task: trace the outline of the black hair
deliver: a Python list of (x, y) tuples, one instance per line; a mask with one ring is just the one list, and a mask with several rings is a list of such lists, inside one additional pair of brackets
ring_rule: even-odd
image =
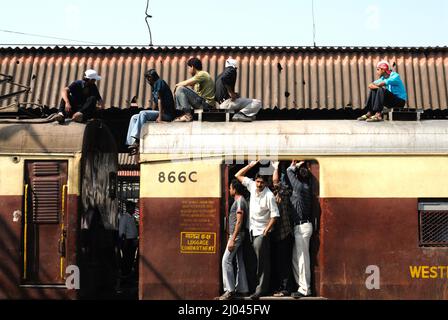
[(267, 185), (268, 181), (268, 176), (264, 175), (262, 175), (259, 173), (258, 172), (255, 176), (255, 179), (253, 180), (262, 179)]
[(145, 72), (145, 78), (151, 77), (154, 81), (157, 81), (159, 78), (159, 76), (155, 69), (150, 69)]
[(128, 200), (128, 202), (127, 200), (125, 204), (126, 206), (126, 210), (129, 214), (133, 215), (136, 207), (136, 206), (135, 202)]
[(193, 67), (197, 70), (202, 70), (202, 63), (198, 58), (194, 57), (191, 57), (187, 62), (187, 66)]
[(309, 171), (306, 167), (302, 165), (298, 170), (297, 175), (299, 179), (300, 180), (305, 182), (309, 180), (310, 176), (310, 172)]
[(233, 189), (235, 189), (237, 194), (242, 195), (244, 191), (244, 186), (236, 179), (232, 179), (231, 183), (230, 184), (232, 185)]

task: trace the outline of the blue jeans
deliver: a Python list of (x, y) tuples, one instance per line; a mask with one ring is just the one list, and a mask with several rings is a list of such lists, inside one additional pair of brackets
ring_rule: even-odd
[(176, 90), (175, 95), (176, 109), (185, 113), (191, 113), (193, 109), (208, 109), (212, 107), (207, 103), (205, 99), (200, 96), (192, 89), (188, 87), (178, 87)]
[[(152, 121), (156, 121), (159, 115), (159, 111), (155, 110), (144, 110), (132, 116), (130, 120), (127, 135), (126, 142), (127, 146), (133, 144), (136, 140), (140, 139), (140, 135), (141, 129), (145, 122)], [(162, 118), (163, 121), (171, 121), (173, 120), (171, 116), (164, 114), (163, 113)]]

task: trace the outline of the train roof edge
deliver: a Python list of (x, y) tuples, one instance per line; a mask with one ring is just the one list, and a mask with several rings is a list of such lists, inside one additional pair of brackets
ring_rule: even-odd
[(364, 154), (448, 154), (448, 120), (431, 120), (406, 122), (402, 121), (371, 123), (349, 120), (297, 120), (293, 121), (255, 121), (251, 123), (223, 122), (198, 122), (165, 124), (149, 123), (143, 127), (140, 151), (141, 155), (141, 162), (152, 157), (162, 159), (170, 156), (174, 159), (191, 156), (216, 156), (221, 157), (227, 155), (333, 155)]

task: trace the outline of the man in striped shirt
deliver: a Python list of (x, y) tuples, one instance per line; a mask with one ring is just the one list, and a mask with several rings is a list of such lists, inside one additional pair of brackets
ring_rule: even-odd
[(288, 167), (287, 174), (293, 189), (293, 193), (290, 200), (293, 208), (294, 235), (293, 264), (293, 271), (294, 277), (298, 285), (298, 291), (292, 293), (293, 298), (298, 298), (311, 295), (311, 273), (310, 266), (309, 243), (313, 230), (313, 226), (311, 220), (312, 191), (310, 181), (311, 175), (309, 171), (306, 167), (304, 161), (298, 162), (293, 160), (290, 167)]

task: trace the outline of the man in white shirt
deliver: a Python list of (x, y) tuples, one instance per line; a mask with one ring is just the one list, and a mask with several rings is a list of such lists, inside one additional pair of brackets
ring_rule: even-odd
[(135, 257), (135, 253), (138, 245), (138, 232), (134, 217), (133, 216), (136, 206), (134, 202), (130, 201), (126, 201), (126, 212), (121, 215), (119, 221), (119, 236), (123, 255), (122, 262), (122, 276), (128, 276), (131, 274), (134, 261)]
[(279, 211), (273, 193), (266, 187), (267, 183), (267, 176), (263, 176), (258, 173), (255, 177), (255, 181), (245, 176), (247, 172), (258, 164), (258, 161), (252, 161), (251, 163), (240, 170), (235, 176), (248, 190), (251, 195), (250, 200), (249, 217), (250, 215), (249, 223), (250, 237), (257, 259), (257, 286), (250, 298), (254, 300), (267, 293), (269, 289), (270, 269), (270, 241), (269, 236), (279, 215)]

